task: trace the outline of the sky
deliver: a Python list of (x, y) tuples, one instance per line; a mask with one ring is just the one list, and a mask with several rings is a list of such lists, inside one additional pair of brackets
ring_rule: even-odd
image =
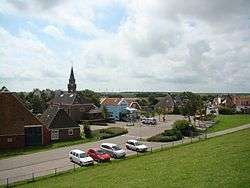
[(201, 92), (250, 92), (250, 0), (130, 0), (8, 0), (0, 0), (0, 86), (5, 86), (12, 91), (30, 91), (34, 88), (45, 89), (45, 88), (66, 90), (72, 64), (73, 65), (78, 90), (89, 89), (96, 91), (186, 91)]

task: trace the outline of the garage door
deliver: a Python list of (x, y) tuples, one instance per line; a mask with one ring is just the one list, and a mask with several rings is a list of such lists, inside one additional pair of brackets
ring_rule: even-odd
[(35, 146), (42, 145), (42, 127), (40, 126), (38, 127), (25, 127), (25, 145), (28, 146)]

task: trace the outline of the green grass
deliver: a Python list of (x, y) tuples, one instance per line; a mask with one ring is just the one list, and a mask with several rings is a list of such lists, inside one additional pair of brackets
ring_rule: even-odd
[(138, 157), (134, 156), (127, 160), (113, 161), (113, 162), (80, 169), (66, 173), (53, 177), (43, 178), (34, 182), (16, 185), (19, 187), (24, 187), (26, 188), (37, 187), (35, 188), (44, 187), (48, 188), (53, 187), (61, 188), (66, 187), (101, 187), (118, 188), (136, 187), (140, 188), (151, 187), (195, 187), (199, 188), (206, 187), (230, 187), (234, 188), (238, 187), (242, 188), (246, 187), (250, 187), (250, 129), (218, 137), (192, 144), (182, 146)]
[(0, 159), (6, 158), (19, 155), (23, 155), (33, 153), (44, 151), (52, 149), (60, 148), (61, 147), (65, 147), (73, 145), (81, 144), (89, 142), (97, 141), (102, 139), (114, 137), (119, 135), (126, 134), (127, 132), (127, 130), (123, 128), (117, 127), (112, 127), (108, 128), (101, 129), (102, 131), (101, 133), (100, 130), (98, 130), (92, 131), (93, 135), (93, 137), (91, 138), (87, 138), (83, 137), (80, 139), (67, 140), (63, 141), (58, 141), (54, 142), (47, 146), (41, 146), (29, 147), (18, 149), (14, 149), (4, 150), (0, 151)]
[(216, 120), (216, 124), (208, 129), (208, 132), (214, 132), (221, 131), (227, 129), (237, 127), (246, 124), (250, 124), (250, 115), (220, 115), (214, 120)]

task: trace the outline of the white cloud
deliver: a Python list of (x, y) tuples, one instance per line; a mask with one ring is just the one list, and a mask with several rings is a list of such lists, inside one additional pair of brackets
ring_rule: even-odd
[[(68, 57), (62, 60), (61, 56), (52, 52), (48, 46), (26, 31), (21, 32), (16, 38), (6, 31), (0, 31), (6, 36), (3, 41), (4, 47), (0, 54), (10, 54), (8, 60), (25, 56), (30, 58), (34, 61), (50, 63), (57, 68), (61, 65), (58, 61), (66, 62), (72, 59), (75, 64), (78, 84), (80, 88), (100, 89), (147, 90), (182, 90), (205, 91), (250, 91), (250, 85), (250, 60), (250, 49), (249, 40), (250, 26), (249, 21), (250, 1), (207, 0), (191, 0), (187, 2), (183, 0), (161, 0), (157, 1), (145, 0), (127, 0), (119, 1), (125, 8), (127, 16), (120, 25), (117, 33), (110, 33), (97, 27), (94, 22), (96, 17), (97, 7), (106, 7), (103, 1), (52, 1), (33, 1), (29, 3), (12, 0), (10, 4), (0, 5), (0, 12), (11, 13), (23, 17), (29, 17), (40, 21), (45, 21), (47, 25), (44, 32), (59, 39), (67, 38), (66, 42), (70, 45), (65, 53)], [(86, 40), (82, 39), (76, 40), (61, 30), (64, 26), (68, 26), (79, 31), (83, 34), (92, 35), (91, 39)], [(66, 84), (68, 76), (66, 74), (64, 83), (58, 84), (59, 88)], [(110, 0), (104, 2), (110, 4), (118, 2)], [(25, 50), (20, 53), (18, 49), (22, 48), (22, 42)], [(12, 43), (8, 42), (9, 38), (13, 38)], [(68, 72), (66, 66), (63, 71)], [(31, 66), (35, 70), (39, 68)]]
[(57, 39), (64, 39), (64, 32), (56, 27), (57, 26), (51, 25), (47, 25), (44, 29), (43, 31), (47, 34)]

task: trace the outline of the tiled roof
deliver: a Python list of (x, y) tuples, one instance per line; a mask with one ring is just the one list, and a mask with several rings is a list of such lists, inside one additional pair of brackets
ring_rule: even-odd
[(0, 92), (0, 135), (11, 134), (24, 134), (24, 126), (29, 125), (41, 125), (42, 123), (29, 111), (15, 94), (10, 92)]
[(115, 106), (118, 105), (122, 98), (105, 98), (101, 100), (101, 105), (111, 105)]
[(47, 127), (51, 129), (58, 128), (68, 128), (79, 127), (79, 125), (70, 118), (66, 112), (62, 109), (61, 109), (57, 106), (50, 106), (43, 114), (40, 118), (40, 119)]
[(72, 93), (64, 92), (63, 93), (56, 95), (55, 98), (50, 101), (51, 104), (55, 104), (59, 105), (58, 104), (64, 105), (81, 104), (91, 104), (92, 102), (86, 98), (82, 97), (76, 93)]
[(159, 100), (159, 101), (156, 105), (156, 107), (173, 107), (174, 106), (174, 102), (171, 96), (168, 94), (167, 96)]

